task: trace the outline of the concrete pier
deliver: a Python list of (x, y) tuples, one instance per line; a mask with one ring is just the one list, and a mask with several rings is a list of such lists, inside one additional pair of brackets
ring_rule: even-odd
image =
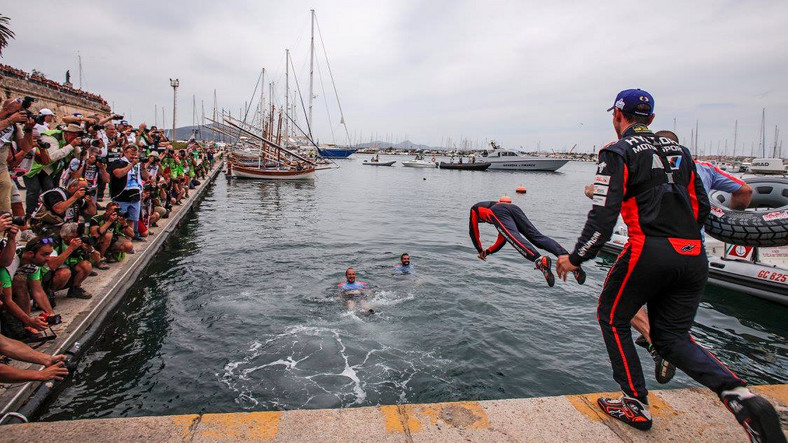
[[(603, 414), (595, 404), (601, 393), (540, 398), (427, 404), (411, 404), (325, 410), (307, 410), (214, 414), (83, 420), (11, 425), (2, 427), (3, 440), (9, 442), (30, 442), (56, 438), (59, 442), (180, 441), (214, 442), (257, 441), (288, 441), (311, 442), (340, 441), (430, 442), (435, 441), (534, 442), (617, 441), (748, 442), (747, 435), (712, 392), (705, 389), (651, 390), (650, 401), (655, 426), (648, 432), (639, 431)], [(775, 404), (781, 416), (784, 433), (788, 425), (788, 385), (771, 385), (751, 388)]]
[[(183, 200), (183, 204), (172, 208), (169, 218), (158, 221), (159, 227), (150, 229), (153, 234), (144, 242), (134, 242), (135, 254), (129, 255), (120, 263), (112, 264), (109, 270), (97, 270), (98, 276), (87, 278), (81, 287), (93, 294), (93, 298), (88, 300), (65, 298), (65, 291), (59, 291), (56, 295), (56, 311), (62, 315), (63, 323), (52, 327), (58, 338), (45, 344), (37, 350), (50, 354), (62, 353), (67, 350), (91, 328), (97, 327), (103, 315), (109, 312), (122, 298), (146, 266), (192, 207), (199, 202), (210, 184), (221, 171), (223, 162), (218, 159), (214, 168), (198, 187), (189, 191), (189, 198)], [(0, 415), (16, 410), (28, 399), (39, 385), (39, 381), (16, 384), (0, 384)], [(37, 369), (41, 366), (13, 361), (14, 366), (29, 369)]]

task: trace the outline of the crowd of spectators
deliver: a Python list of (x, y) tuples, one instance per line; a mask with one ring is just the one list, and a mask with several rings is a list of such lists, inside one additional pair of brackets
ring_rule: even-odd
[[(2, 293), (0, 312), (0, 352), (5, 356), (48, 366), (44, 371), (25, 371), (0, 363), (0, 382), (59, 378), (63, 376), (64, 364), (60, 356), (48, 356), (28, 348), (53, 338), (52, 326), (63, 321), (56, 309), (60, 297), (90, 299), (93, 295), (83, 288), (84, 281), (135, 253), (135, 243), (144, 242), (160, 219), (168, 218), (173, 206), (180, 204), (214, 165), (214, 146), (205, 147), (192, 138), (183, 149), (176, 149), (161, 130), (143, 124), (133, 128), (121, 115), (100, 116), (75, 114), (60, 116), (48, 109), (25, 108), (26, 102), (21, 97), (5, 100), (0, 108), (0, 263)], [(27, 194), (23, 200), (20, 188)]]
[(35, 70), (29, 74), (24, 71), (4, 64), (0, 64), (0, 73), (7, 76), (29, 81), (35, 84), (46, 87), (53, 90), (66, 93), (78, 97), (87, 99), (105, 105), (109, 104), (100, 95), (94, 94), (74, 87), (67, 84), (62, 84), (46, 78), (43, 74)]

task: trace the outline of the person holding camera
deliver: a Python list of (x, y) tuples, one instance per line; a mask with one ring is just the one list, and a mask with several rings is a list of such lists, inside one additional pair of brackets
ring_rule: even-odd
[(13, 159), (17, 151), (23, 152), (22, 156), (26, 155), (33, 148), (33, 126), (36, 122), (28, 109), (33, 100), (28, 98), (24, 99), (7, 99), (0, 110), (0, 211), (12, 211), (12, 199), (17, 201), (21, 200), (21, 196), (12, 179), (9, 170), (9, 161)]
[(110, 261), (107, 256), (109, 252), (115, 255), (119, 255), (119, 253), (133, 253), (133, 247), (132, 243), (129, 239), (135, 235), (133, 229), (118, 212), (120, 205), (114, 202), (107, 203), (106, 211), (103, 214), (92, 217), (89, 223), (90, 236), (99, 253), (103, 260)]
[[(5, 336), (24, 341), (36, 340), (35, 334), (49, 327), (47, 317), (56, 315), (43, 288), (41, 267), (46, 265), (53, 251), (53, 239), (37, 237), (30, 241), (15, 257), (12, 264), (0, 270), (0, 279), (3, 289), (3, 310), (1, 315), (2, 321), (2, 332)], [(32, 307), (31, 298), (46, 315), (31, 316)], [(15, 235), (8, 238), (9, 245)]]
[(40, 134), (51, 129), (51, 125), (55, 122), (55, 116), (54, 112), (47, 108), (43, 108), (39, 111), (38, 116), (34, 129)]
[(37, 207), (38, 200), (41, 194), (56, 187), (55, 179), (62, 168), (61, 161), (72, 154), (75, 150), (79, 151), (84, 133), (79, 126), (70, 124), (62, 130), (49, 131), (41, 136), (39, 147), (46, 150), (46, 156), (42, 155), (36, 157), (29, 171), (23, 177), (26, 188), (26, 215), (30, 218)]
[(89, 193), (88, 182), (83, 178), (78, 178), (70, 183), (66, 188), (61, 187), (55, 188), (41, 194), (38, 207), (31, 216), (30, 223), (33, 230), (40, 233), (51, 232), (58, 229), (65, 223), (78, 222), (81, 214), (86, 220), (97, 214), (96, 205)]
[(139, 223), (141, 212), (141, 202), (143, 183), (149, 179), (148, 168), (152, 162), (153, 156), (149, 157), (144, 165), (140, 165), (137, 146), (130, 144), (124, 148), (124, 157), (112, 163), (109, 168), (110, 172), (110, 193), (113, 201), (119, 203), (121, 212), (127, 213), (132, 223), (134, 232), (133, 241), (146, 241), (139, 235)]
[(45, 366), (43, 370), (23, 369), (6, 364), (0, 364), (0, 383), (18, 383), (30, 381), (38, 381), (63, 380), (69, 373), (64, 362), (68, 357), (62, 354), (54, 355), (49, 355), (35, 350), (26, 344), (16, 340), (0, 335), (0, 354), (17, 361), (32, 363)]
[(95, 199), (99, 181), (109, 182), (109, 176), (106, 164), (99, 162), (98, 157), (100, 151), (100, 147), (92, 147), (82, 151), (80, 157), (72, 159), (67, 170), (68, 176), (66, 183), (68, 183), (79, 178), (84, 178), (88, 183), (88, 194)]
[(82, 282), (88, 277), (93, 270), (90, 260), (98, 261), (100, 253), (91, 246), (90, 237), (80, 237), (80, 223), (65, 223), (60, 230), (60, 237), (55, 239), (54, 250), (58, 255), (49, 259), (48, 265), (49, 269), (59, 271), (63, 269), (68, 271), (70, 277), (62, 287), (52, 287), (53, 291), (68, 288), (67, 298), (91, 299), (93, 295), (81, 288)]

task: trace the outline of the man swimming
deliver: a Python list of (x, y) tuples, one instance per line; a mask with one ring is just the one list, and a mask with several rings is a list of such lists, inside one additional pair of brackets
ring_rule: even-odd
[(352, 311), (356, 311), (356, 300), (358, 301), (362, 309), (370, 313), (374, 313), (374, 310), (370, 308), (366, 301), (366, 292), (369, 287), (366, 282), (358, 281), (356, 279), (356, 271), (352, 268), (348, 268), (345, 273), (346, 281), (338, 283), (338, 288), (341, 294), (347, 303), (348, 310)]
[(415, 271), (410, 263), (410, 257), (408, 253), (403, 253), (400, 257), (400, 264), (395, 266), (395, 272), (398, 274), (410, 274)]
[[(479, 202), (471, 208), (469, 223), (469, 234), (481, 260), (486, 261), (486, 257), (500, 250), (507, 241), (522, 255), (528, 260), (535, 263), (535, 268), (541, 271), (550, 287), (554, 286), (555, 279), (551, 269), (551, 259), (545, 255), (540, 255), (534, 245), (550, 252), (556, 256), (567, 254), (566, 250), (552, 238), (545, 236), (535, 228), (525, 215), (521, 208), (511, 203), (511, 198), (503, 195), (498, 202), (492, 201)], [(496, 242), (487, 249), (483, 248), (480, 240), (478, 224), (480, 220), (494, 225), (499, 232)], [(573, 273), (579, 285), (584, 284), (586, 277), (585, 273), (580, 267)]]

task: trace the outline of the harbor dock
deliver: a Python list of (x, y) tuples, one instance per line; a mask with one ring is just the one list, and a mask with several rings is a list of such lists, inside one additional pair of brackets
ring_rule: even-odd
[[(56, 436), (60, 442), (177, 441), (209, 442), (250, 441), (297, 441), (301, 442), (346, 441), (424, 442), (439, 441), (540, 442), (579, 441), (631, 442), (636, 441), (731, 442), (747, 441), (746, 434), (712, 392), (706, 389), (692, 388), (671, 390), (651, 391), (650, 398), (654, 427), (646, 432), (636, 430), (602, 413), (596, 406), (596, 398), (603, 393), (538, 398), (425, 404), (409, 404), (337, 409), (280, 411), (81, 420), (10, 425), (3, 428), (3, 439), (8, 442), (26, 442), (46, 439)], [(784, 431), (788, 422), (788, 385), (765, 385), (751, 388), (775, 404), (781, 417)]]

